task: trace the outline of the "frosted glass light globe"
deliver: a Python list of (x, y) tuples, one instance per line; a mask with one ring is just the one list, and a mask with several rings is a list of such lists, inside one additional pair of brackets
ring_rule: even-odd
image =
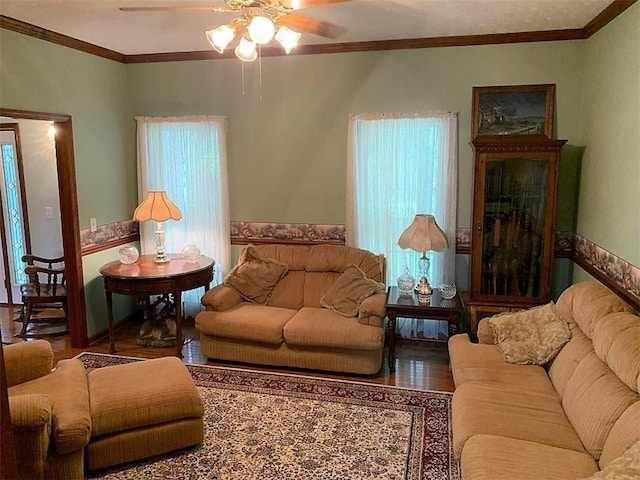
[(259, 44), (265, 44), (272, 40), (275, 33), (275, 27), (273, 23), (269, 18), (262, 16), (255, 16), (251, 21), (248, 27), (249, 34), (252, 40)]
[(254, 61), (257, 57), (256, 46), (255, 42), (242, 38), (239, 43), (234, 50), (236, 55), (240, 60), (245, 61)]
[(213, 30), (206, 31), (206, 36), (208, 40), (214, 48), (214, 49), (220, 53), (222, 53), (228, 44), (232, 41), (235, 36), (235, 30), (226, 25), (223, 25)]

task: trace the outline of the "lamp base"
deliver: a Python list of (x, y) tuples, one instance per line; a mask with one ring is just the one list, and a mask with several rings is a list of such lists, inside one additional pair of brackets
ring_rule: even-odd
[(157, 254), (153, 261), (155, 263), (161, 264), (170, 262), (170, 259), (166, 253), (157, 253)]
[(414, 288), (414, 291), (416, 294), (431, 295), (432, 291), (432, 288), (427, 279), (425, 276), (422, 276), (418, 282), (416, 284)]

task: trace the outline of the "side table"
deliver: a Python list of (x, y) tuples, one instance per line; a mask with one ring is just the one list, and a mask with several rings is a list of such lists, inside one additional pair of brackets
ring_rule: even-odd
[(181, 255), (169, 254), (170, 262), (158, 264), (153, 262), (155, 255), (141, 255), (135, 264), (123, 264), (119, 261), (113, 261), (101, 267), (100, 272), (104, 277), (107, 308), (110, 348), (110, 353), (116, 353), (113, 324), (113, 312), (112, 293), (139, 297), (153, 295), (172, 294), (174, 298), (176, 311), (176, 336), (177, 356), (182, 359), (182, 331), (181, 292), (204, 286), (207, 291), (213, 278), (213, 259), (203, 256), (196, 262), (187, 262)]
[(433, 289), (431, 299), (429, 304), (423, 305), (419, 303), (416, 295), (402, 296), (396, 286), (389, 286), (386, 301), (386, 310), (388, 319), (387, 330), (387, 335), (389, 343), (388, 348), (388, 360), (389, 368), (392, 373), (395, 369), (395, 341), (396, 319), (398, 317), (439, 320), (446, 320), (449, 324), (449, 336), (459, 333), (459, 325), (460, 319), (463, 309), (459, 295), (456, 293), (455, 297), (451, 299), (445, 299), (441, 297), (440, 292), (437, 288)]

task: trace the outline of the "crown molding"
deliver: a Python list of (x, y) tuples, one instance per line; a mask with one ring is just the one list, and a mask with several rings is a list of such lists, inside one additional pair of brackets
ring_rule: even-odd
[[(583, 28), (513, 33), (453, 36), (359, 42), (307, 45), (300, 45), (289, 55), (305, 55), (413, 49), (521, 43), (576, 40), (587, 39), (635, 3), (638, 0), (612, 0), (614, 1)], [(205, 60), (218, 60), (236, 58), (232, 51), (220, 54), (211, 50), (199, 51), (127, 55), (36, 26), (10, 17), (0, 15), (0, 27), (87, 53), (126, 64)], [(260, 56), (286, 56), (280, 48), (267, 47), (260, 50)]]
[(60, 45), (64, 46), (90, 54), (119, 62), (124, 63), (125, 55), (90, 43), (79, 40), (69, 36), (48, 30), (4, 15), (0, 15), (0, 27), (9, 30)]

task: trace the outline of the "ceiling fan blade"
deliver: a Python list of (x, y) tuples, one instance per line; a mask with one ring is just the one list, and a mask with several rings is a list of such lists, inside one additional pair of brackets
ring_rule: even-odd
[(126, 12), (139, 12), (162, 11), (197, 11), (220, 12), (233, 12), (236, 10), (226, 7), (198, 6), (157, 6), (153, 7), (120, 7), (119, 10)]
[(351, 1), (353, 0), (280, 0), (280, 2), (285, 8), (294, 9), (298, 9), (315, 7), (337, 3), (342, 3)]
[(346, 28), (327, 22), (319, 20), (297, 13), (291, 13), (281, 17), (278, 21), (279, 24), (284, 25), (292, 29), (297, 31), (310, 33), (333, 39), (337, 38), (346, 31)]

